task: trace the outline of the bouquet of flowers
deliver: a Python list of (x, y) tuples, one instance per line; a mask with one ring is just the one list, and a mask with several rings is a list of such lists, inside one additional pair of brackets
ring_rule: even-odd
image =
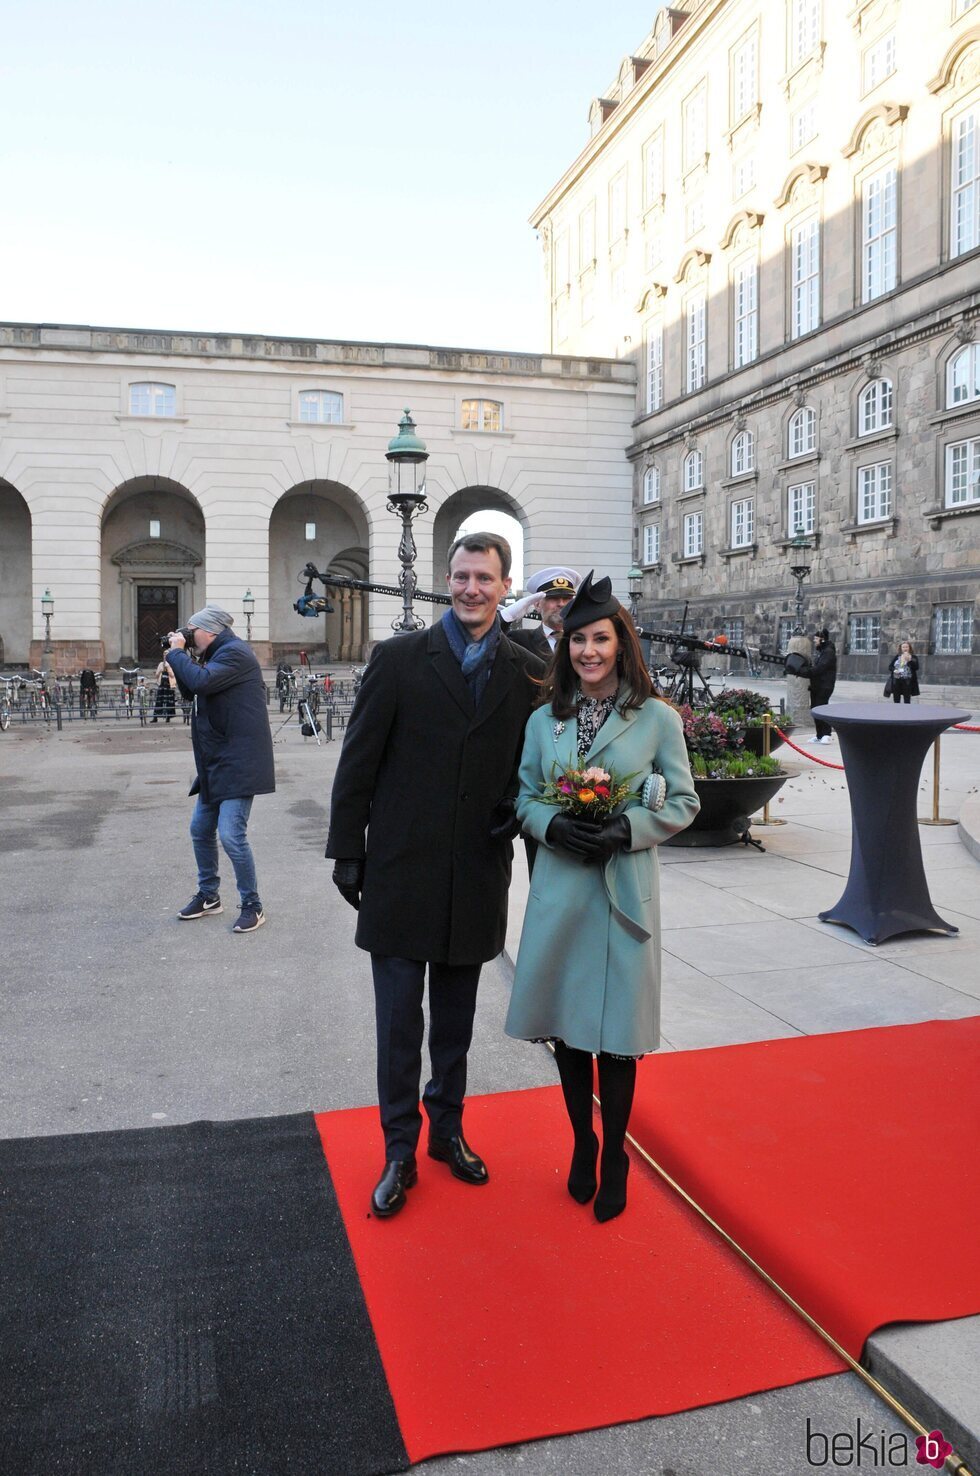
[(537, 797), (541, 802), (557, 808), (563, 813), (598, 822), (610, 815), (616, 807), (629, 799), (640, 797), (630, 785), (635, 775), (621, 777), (595, 766), (585, 769), (568, 768), (554, 773), (552, 779), (544, 785), (541, 795)]

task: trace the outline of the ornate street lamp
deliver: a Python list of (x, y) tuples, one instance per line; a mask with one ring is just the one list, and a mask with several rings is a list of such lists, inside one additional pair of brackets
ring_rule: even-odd
[(629, 612), (635, 627), (638, 625), (638, 601), (643, 588), (643, 572), (635, 563), (628, 572), (627, 576), (630, 604)]
[(791, 559), (790, 572), (796, 583), (796, 622), (794, 628), (794, 635), (804, 635), (803, 613), (804, 605), (803, 584), (812, 572), (812, 546), (802, 527), (798, 527), (789, 546)]
[(245, 593), (242, 600), (242, 605), (246, 620), (247, 628), (246, 640), (251, 643), (251, 631), (252, 619), (255, 609), (255, 599), (249, 587)]
[(421, 512), (428, 511), (425, 496), (425, 464), (429, 456), (425, 444), (415, 433), (415, 424), (407, 407), (399, 424), (398, 434), (389, 442), (386, 458), (389, 463), (389, 491), (387, 508), (401, 519), (402, 529), (398, 553), (403, 568), (398, 581), (402, 594), (403, 608), (402, 617), (391, 622), (395, 632), (406, 632), (421, 629), (425, 623), (413, 613), (412, 604), (418, 580), (414, 568), (417, 551), (412, 531), (412, 519)]
[(52, 653), (51, 642), (51, 622), (54, 611), (54, 598), (47, 586), (40, 601), (42, 614), (45, 621), (45, 636), (44, 657), (50, 657)]

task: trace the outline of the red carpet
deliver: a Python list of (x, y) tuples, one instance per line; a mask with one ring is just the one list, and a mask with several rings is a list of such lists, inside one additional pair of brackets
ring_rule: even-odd
[(402, 1215), (381, 1223), (366, 1212), (379, 1161), (379, 1132), (374, 1109), (326, 1113), (317, 1120), (409, 1458), (414, 1462), (441, 1452), (480, 1449), (696, 1407), (834, 1372), (843, 1367), (819, 1340), (642, 1162), (632, 1164), (629, 1208), (619, 1220), (602, 1227), (564, 1191), (569, 1132), (557, 1087), (469, 1099), (466, 1132), (490, 1163), (492, 1179), (485, 1188), (462, 1185), (441, 1165), (420, 1157), (420, 1178)]
[(654, 1056), (641, 1063), (631, 1131), (648, 1152), (856, 1359), (872, 1330), (893, 1321), (934, 1321), (980, 1313), (980, 1175), (976, 1170), (980, 1129), (980, 1017), (794, 1038)]

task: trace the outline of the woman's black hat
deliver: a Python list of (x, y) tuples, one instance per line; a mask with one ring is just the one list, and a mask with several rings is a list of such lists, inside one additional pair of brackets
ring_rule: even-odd
[(566, 606), (562, 616), (562, 629), (565, 636), (575, 630), (599, 620), (612, 617), (624, 610), (620, 602), (612, 593), (611, 579), (607, 576), (593, 582), (594, 569), (587, 574), (570, 604)]

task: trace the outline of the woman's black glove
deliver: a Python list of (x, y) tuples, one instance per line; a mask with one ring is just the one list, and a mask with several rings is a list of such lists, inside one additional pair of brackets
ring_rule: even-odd
[(521, 826), (516, 814), (516, 801), (512, 798), (505, 798), (496, 805), (491, 815), (491, 824), (489, 832), (490, 839), (496, 841), (510, 841), (520, 834)]
[(575, 816), (559, 813), (551, 820), (544, 839), (550, 844), (563, 849), (574, 855), (584, 863), (588, 863), (595, 859), (595, 850), (600, 828), (595, 822), (584, 820)]
[(363, 859), (336, 860), (332, 875), (333, 882), (344, 898), (355, 910), (359, 910), (365, 870), (365, 864)]
[(606, 862), (619, 851), (630, 846), (631, 840), (631, 831), (629, 818), (624, 814), (605, 819), (598, 833), (594, 858), (601, 864)]

